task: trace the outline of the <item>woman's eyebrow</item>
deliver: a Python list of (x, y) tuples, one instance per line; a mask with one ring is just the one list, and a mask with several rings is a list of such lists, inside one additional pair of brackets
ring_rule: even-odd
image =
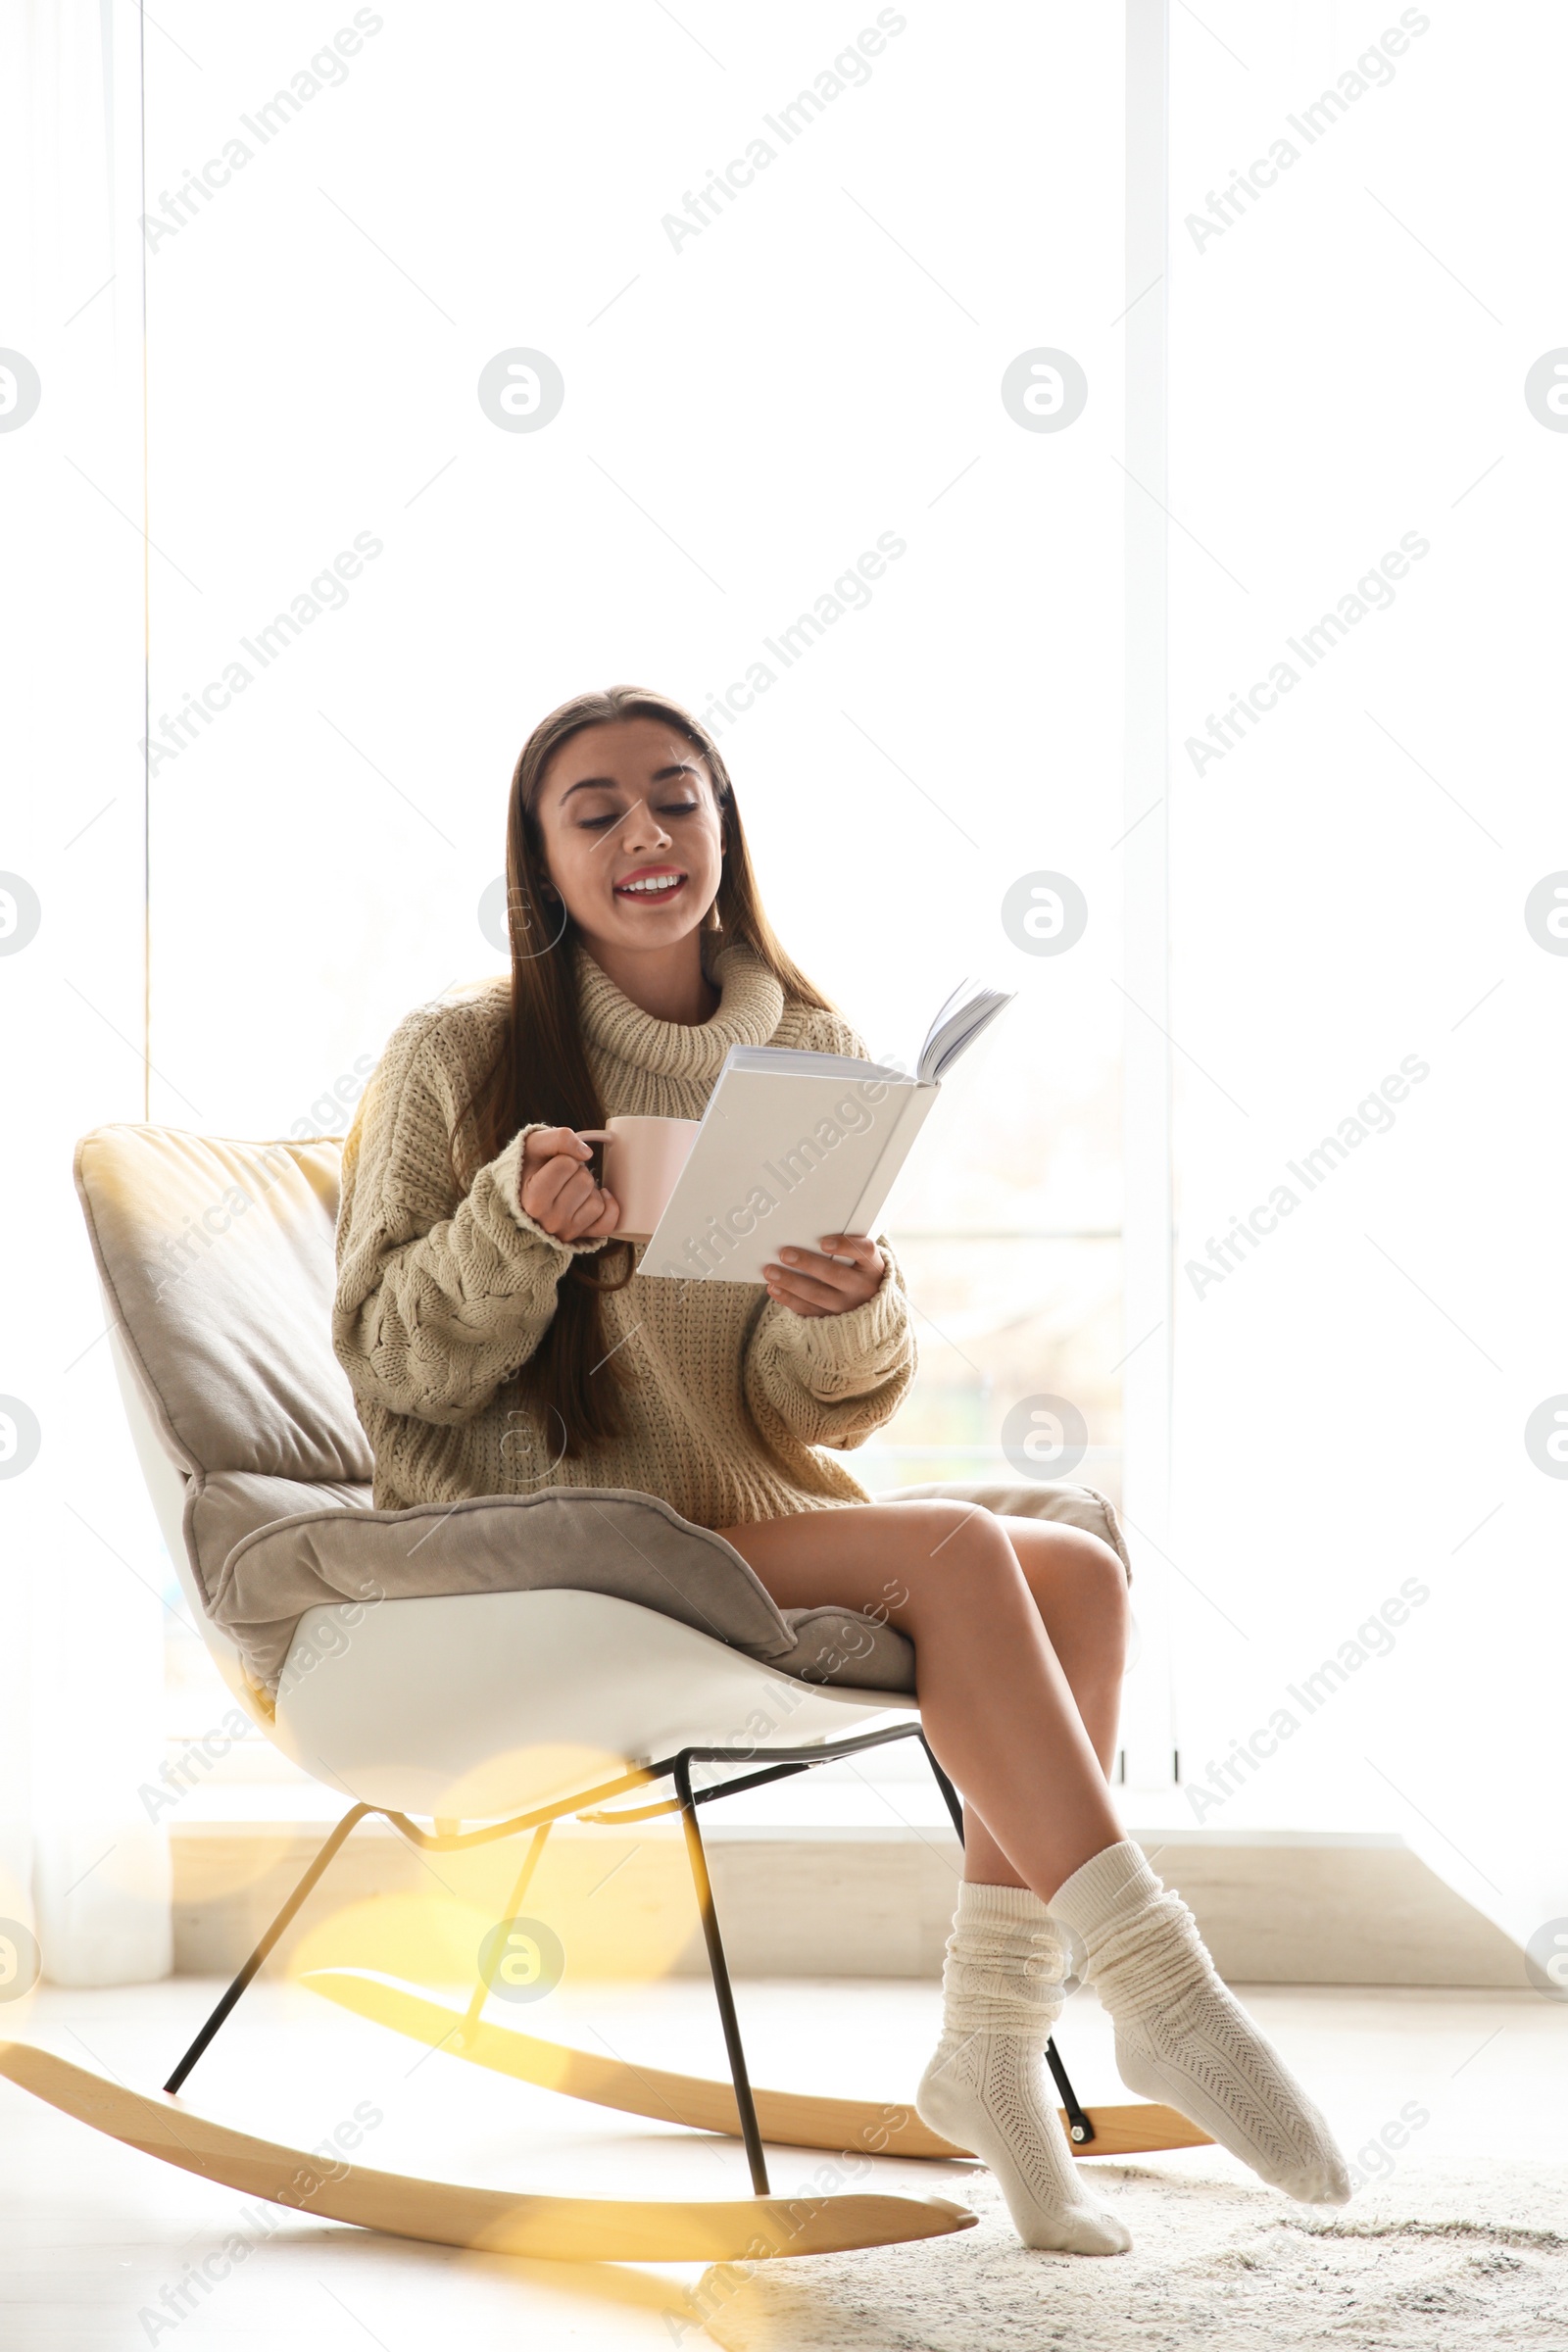
[[(568, 787), (562, 797), (562, 805), (578, 791), (597, 789), (616, 790), (621, 788), (617, 780), (610, 777), (599, 777), (579, 780)], [(651, 781), (657, 784), (683, 775), (696, 775), (698, 771), (692, 763), (683, 761), (666, 766), (655, 772)]]

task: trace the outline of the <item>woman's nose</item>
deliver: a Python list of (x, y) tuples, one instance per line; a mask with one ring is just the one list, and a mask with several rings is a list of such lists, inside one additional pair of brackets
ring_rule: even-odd
[(617, 829), (620, 848), (629, 855), (643, 850), (667, 848), (674, 838), (664, 829), (645, 800), (640, 800), (628, 813)]

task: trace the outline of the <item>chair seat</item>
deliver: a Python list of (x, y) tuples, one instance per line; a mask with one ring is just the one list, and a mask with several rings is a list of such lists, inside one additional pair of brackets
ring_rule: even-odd
[[(718, 1535), (688, 1522), (659, 1497), (622, 1490), (583, 1487), (374, 1511), (330, 1500), (262, 1524), (236, 1544), (225, 1560), (212, 1602), (212, 1618), (237, 1644), (258, 1683), (276, 1690), (300, 1621), (316, 1607), (334, 1607), (345, 1629), (395, 1601), (567, 1589), (630, 1601), (805, 1678), (906, 1691), (913, 1690), (913, 1644), (896, 1628), (842, 1608), (781, 1612), (746, 1561)], [(286, 1497), (286, 1481), (269, 1480), (269, 1495)]]
[(364, 1802), (419, 1815), (477, 1821), (522, 1811), (593, 1782), (602, 1761), (605, 1777), (693, 1744), (777, 1749), (854, 1734), (889, 1711), (917, 1712), (912, 1695), (807, 1683), (668, 1616), (601, 1592), (556, 1589), (386, 1600), (346, 1629), (340, 1607), (314, 1607), (301, 1617), (282, 1676), (271, 1736), (297, 1763)]

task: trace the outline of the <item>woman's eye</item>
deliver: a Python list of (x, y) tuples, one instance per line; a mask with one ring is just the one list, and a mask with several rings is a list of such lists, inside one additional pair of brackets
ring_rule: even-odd
[[(612, 811), (595, 815), (584, 815), (575, 820), (579, 829), (599, 831), (603, 832), (623, 822), (630, 811)], [(697, 812), (701, 807), (701, 799), (694, 798), (682, 801), (661, 804), (658, 811), (661, 816), (685, 816)]]

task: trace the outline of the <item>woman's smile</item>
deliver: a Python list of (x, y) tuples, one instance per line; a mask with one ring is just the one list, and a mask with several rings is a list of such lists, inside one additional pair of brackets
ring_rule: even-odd
[(616, 897), (661, 906), (668, 903), (687, 885), (688, 875), (683, 869), (667, 864), (635, 869), (613, 884), (613, 892)]

